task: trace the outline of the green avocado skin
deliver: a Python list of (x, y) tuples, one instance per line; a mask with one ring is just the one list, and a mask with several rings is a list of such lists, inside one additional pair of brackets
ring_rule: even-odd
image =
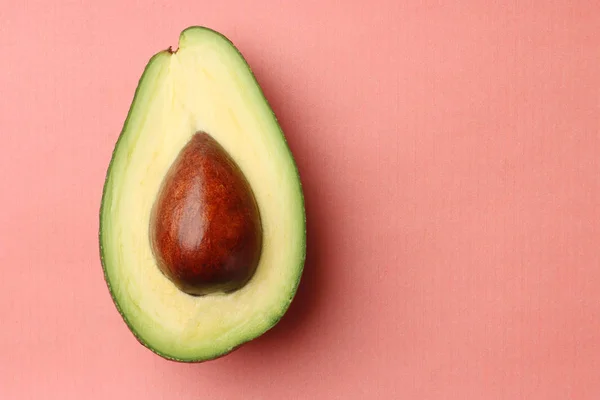
[[(287, 311), (297, 292), (303, 273), (306, 256), (306, 222), (305, 203), (299, 171), (290, 150), (283, 132), (278, 124), (279, 131), (285, 143), (291, 159), (294, 165), (300, 188), (299, 192), (302, 210), (302, 222), (304, 229), (301, 246), (301, 256), (298, 262), (298, 273), (289, 300), (277, 317), (271, 320), (270, 324), (260, 332), (242, 339), (238, 345), (204, 358), (193, 358), (187, 359), (174, 357), (159, 351), (143, 340), (119, 305), (111, 286), (108, 277), (104, 249), (102, 244), (104, 231), (102, 214), (111, 211), (105, 209), (106, 192), (117, 149), (125, 133), (137, 98), (140, 90), (140, 85), (153, 62), (155, 58), (165, 53), (172, 53), (171, 47), (154, 55), (148, 62), (138, 82), (129, 111), (122, 129), (113, 149), (105, 176), (100, 207), (99, 220), (99, 247), (100, 259), (105, 283), (114, 305), (131, 332), (139, 343), (157, 355), (167, 360), (182, 363), (200, 363), (217, 359), (227, 355), (249, 342), (261, 336), (278, 324)], [(257, 87), (261, 92), (263, 100), (268, 106), (276, 121), (278, 121), (255, 76), (247, 62), (239, 50), (228, 38), (221, 33), (203, 26), (191, 26), (181, 32), (180, 37), (190, 30), (206, 30), (218, 35), (228, 42), (237, 52), (252, 76)]]

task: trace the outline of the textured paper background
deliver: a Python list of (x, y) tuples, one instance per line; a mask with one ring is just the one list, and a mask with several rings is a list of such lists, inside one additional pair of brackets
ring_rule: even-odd
[[(3, 1), (0, 7), (0, 300), (0, 399), (367, 399), (600, 399), (600, 9), (594, 1), (549, 2), (324, 1)], [(113, 307), (102, 278), (97, 245), (97, 215), (105, 170), (143, 67), (152, 54), (176, 43), (179, 31), (192, 24), (208, 25), (227, 34), (246, 55), (282, 123), (299, 166), (305, 186), (309, 229), (307, 271), (289, 315), (272, 332), (223, 359), (202, 365), (182, 365), (164, 361), (137, 344)]]

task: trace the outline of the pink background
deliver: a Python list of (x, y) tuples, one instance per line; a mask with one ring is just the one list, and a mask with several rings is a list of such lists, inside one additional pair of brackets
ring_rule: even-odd
[[(164, 399), (599, 399), (600, 391), (600, 9), (594, 1), (536, 2), (544, 6), (482, 1), (441, 2), (235, 1), (4, 1), (0, 8), (0, 249), (0, 399)], [(286, 132), (304, 181), (309, 232), (306, 271), (296, 300), (284, 320), (268, 334), (223, 359), (197, 366), (167, 362), (139, 346), (117, 314), (104, 284), (98, 256), (98, 212), (105, 171), (139, 77), (150, 55), (176, 43), (180, 30), (194, 24), (207, 25), (229, 35), (250, 62)]]

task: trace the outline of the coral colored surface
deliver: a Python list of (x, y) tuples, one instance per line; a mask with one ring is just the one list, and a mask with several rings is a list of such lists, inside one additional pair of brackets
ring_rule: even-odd
[[(317, 1), (4, 1), (0, 8), (0, 239), (0, 399), (600, 399), (600, 8), (596, 2), (381, 1), (359, 2)], [(223, 359), (195, 366), (167, 362), (139, 346), (117, 314), (104, 284), (98, 256), (98, 211), (105, 171), (139, 77), (150, 55), (175, 43), (181, 29), (198, 23), (225, 32), (238, 46), (252, 66), (284, 128), (302, 174), (308, 215), (309, 251), (305, 274), (296, 300), (284, 320), (268, 334)]]

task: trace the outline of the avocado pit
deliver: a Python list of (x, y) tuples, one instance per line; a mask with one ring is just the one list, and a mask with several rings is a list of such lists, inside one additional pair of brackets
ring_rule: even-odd
[(251, 188), (239, 167), (221, 145), (206, 132), (196, 132), (182, 149), (166, 174), (152, 209), (149, 228), (151, 247), (159, 269), (182, 291), (191, 295), (203, 295), (219, 292), (231, 292), (241, 288), (251, 279), (258, 265), (262, 244), (262, 229), (258, 206)]

